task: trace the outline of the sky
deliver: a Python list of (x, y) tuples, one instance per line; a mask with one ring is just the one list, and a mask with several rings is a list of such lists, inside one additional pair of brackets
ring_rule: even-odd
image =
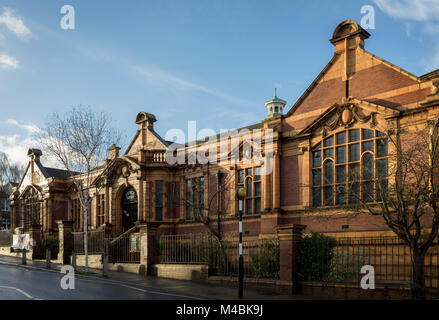
[[(187, 132), (188, 121), (197, 121), (197, 129), (209, 128), (215, 131), (237, 128), (259, 122), (264, 119), (266, 112), (264, 102), (272, 98), (276, 87), (278, 97), (287, 101), (287, 112), (332, 57), (334, 49), (329, 41), (336, 26), (343, 20), (352, 19), (360, 23), (365, 14), (360, 11), (363, 6), (368, 5), (374, 7), (374, 28), (367, 31), (372, 35), (366, 42), (365, 49), (418, 76), (439, 68), (439, 0), (338, 0), (334, 1), (300, 0), (296, 1), (286, 0), (146, 0), (44, 0), (0, 0), (0, 151), (5, 152), (13, 162), (26, 163), (28, 147), (39, 147), (34, 135), (43, 127), (48, 116), (56, 112), (63, 114), (72, 106), (87, 105), (98, 111), (106, 110), (114, 120), (114, 125), (121, 129), (125, 137), (122, 147), (126, 148), (138, 127), (133, 123), (138, 112), (143, 111), (154, 114), (158, 120), (155, 124), (156, 131), (164, 137), (169, 129), (178, 128)], [(75, 29), (63, 29), (60, 22), (65, 14), (60, 11), (65, 4), (74, 7)]]

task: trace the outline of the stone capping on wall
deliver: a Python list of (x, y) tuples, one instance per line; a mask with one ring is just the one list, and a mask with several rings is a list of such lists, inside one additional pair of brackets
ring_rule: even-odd
[(199, 265), (189, 264), (156, 264), (152, 266), (152, 275), (162, 278), (176, 279), (180, 280), (203, 281), (208, 279), (208, 266), (200, 264)]

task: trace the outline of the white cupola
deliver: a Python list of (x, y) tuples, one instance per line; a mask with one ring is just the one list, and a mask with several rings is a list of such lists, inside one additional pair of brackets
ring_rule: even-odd
[(274, 98), (270, 100), (265, 103), (265, 107), (267, 108), (267, 119), (272, 117), (279, 116), (283, 114), (283, 109), (286, 104), (286, 101), (278, 98), (277, 95), (277, 90), (275, 87), (275, 93)]

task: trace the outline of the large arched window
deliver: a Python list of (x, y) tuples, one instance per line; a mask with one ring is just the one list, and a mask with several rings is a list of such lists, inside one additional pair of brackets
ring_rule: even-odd
[(312, 148), (312, 196), (313, 206), (322, 206), (341, 205), (358, 202), (360, 199), (365, 202), (380, 201), (379, 188), (387, 188), (388, 144), (385, 134), (376, 130), (362, 129), (349, 129), (327, 137)]
[(40, 217), (41, 201), (39, 200), (38, 193), (34, 188), (29, 188), (26, 192), (23, 198), (23, 209), (24, 213), (23, 218), (24, 219), (23, 224), (25, 231), (28, 231), (34, 225), (40, 225)]

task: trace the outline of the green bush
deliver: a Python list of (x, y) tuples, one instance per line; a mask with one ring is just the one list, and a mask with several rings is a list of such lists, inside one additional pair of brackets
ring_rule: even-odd
[(298, 276), (300, 280), (309, 281), (324, 281), (327, 274), (331, 272), (332, 261), (334, 254), (333, 250), (336, 244), (335, 238), (316, 233), (313, 233), (309, 236), (303, 237), (300, 244), (300, 253), (298, 259)]
[(251, 259), (250, 270), (251, 275), (257, 278), (265, 278), (278, 279), (280, 270), (280, 251), (279, 242), (276, 240), (271, 240), (265, 241), (257, 248), (256, 252), (250, 255)]
[(59, 246), (59, 240), (57, 236), (47, 236), (43, 238), (42, 237), (41, 243), (42, 247), (47, 249), (57, 247)]

